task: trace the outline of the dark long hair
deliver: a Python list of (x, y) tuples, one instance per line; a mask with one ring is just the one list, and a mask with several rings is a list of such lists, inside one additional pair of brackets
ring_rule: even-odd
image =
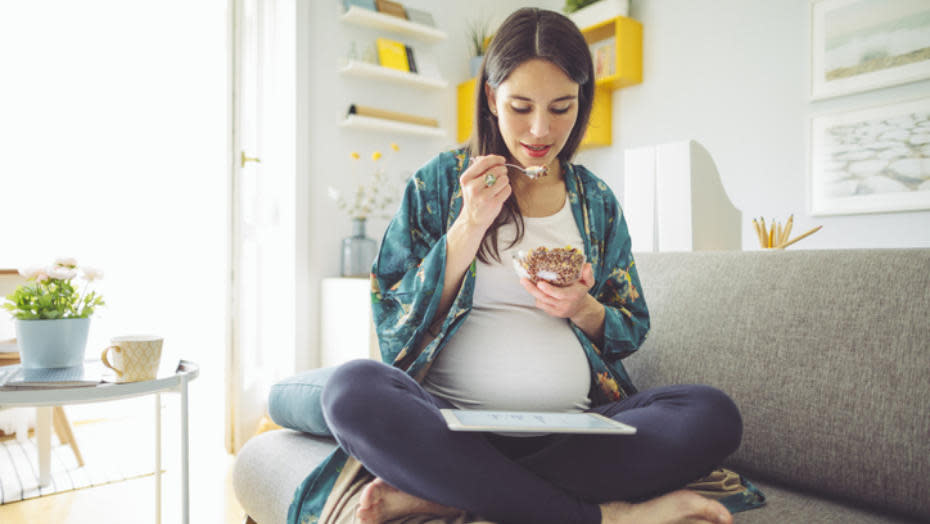
[[(592, 60), (584, 37), (572, 21), (559, 13), (535, 8), (522, 8), (510, 15), (502, 24), (491, 41), (480, 70), (475, 90), (476, 100), (474, 128), (468, 147), (471, 156), (482, 156), (492, 154), (510, 157), (509, 152), (501, 134), (497, 119), (490, 111), (484, 85), (496, 90), (516, 68), (531, 59), (544, 59), (558, 67), (573, 81), (579, 84), (578, 111), (577, 119), (567, 141), (558, 155), (559, 162), (569, 162), (574, 156), (586, 131), (594, 94), (594, 76)], [(514, 195), (511, 195), (504, 204), (501, 211), (485, 234), (478, 252), (478, 259), (487, 264), (491, 258), (499, 262), (498, 231), (501, 226), (514, 222), (518, 233), (510, 248), (522, 239), (524, 231), (523, 219)]]

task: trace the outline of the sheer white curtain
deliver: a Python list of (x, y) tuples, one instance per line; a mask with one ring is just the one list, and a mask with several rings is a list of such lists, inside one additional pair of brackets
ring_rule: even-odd
[(234, 453), (253, 435), (266, 408), (268, 393), (271, 384), (294, 371), (296, 322), (296, 203), (297, 199), (296, 148), (296, 4), (294, 0), (233, 0), (233, 40), (234, 130), (232, 141), (237, 161), (234, 170), (232, 240), (233, 281), (230, 322), (231, 348), (228, 380), (227, 449)]

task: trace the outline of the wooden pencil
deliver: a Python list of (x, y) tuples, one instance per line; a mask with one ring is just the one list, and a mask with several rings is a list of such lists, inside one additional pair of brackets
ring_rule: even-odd
[(752, 220), (757, 236), (757, 238), (759, 242), (761, 247), (764, 247), (763, 236), (762, 230), (760, 225), (757, 219), (753, 218)]
[(762, 247), (768, 247), (768, 235), (769, 229), (765, 225), (765, 220), (763, 217), (759, 217), (759, 224), (762, 228)]
[(784, 243), (777, 247), (784, 248), (793, 244), (820, 230), (822, 227), (822, 225), (814, 228), (785, 243)]
[(789, 218), (786, 223), (785, 229), (783, 233), (783, 239), (778, 244), (782, 244), (788, 241), (793, 224), (793, 213)]

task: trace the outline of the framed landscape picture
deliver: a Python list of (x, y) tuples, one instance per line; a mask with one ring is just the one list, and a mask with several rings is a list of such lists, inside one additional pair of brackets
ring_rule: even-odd
[(930, 97), (845, 113), (813, 116), (811, 124), (810, 202), (812, 215), (873, 213), (930, 209)]
[(930, 2), (922, 0), (811, 0), (811, 95), (813, 99), (832, 97), (930, 78)]

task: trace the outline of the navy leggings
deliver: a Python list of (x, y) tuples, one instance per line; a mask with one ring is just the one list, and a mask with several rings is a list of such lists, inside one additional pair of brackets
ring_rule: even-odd
[(541, 524), (600, 523), (599, 502), (642, 500), (677, 488), (710, 472), (740, 444), (742, 421), (735, 404), (720, 390), (701, 385), (677, 385), (646, 390), (620, 401), (590, 410), (636, 427), (636, 435), (552, 435), (541, 437), (504, 437), (489, 433), (449, 431), (438, 409), (453, 406), (425, 391), (402, 370), (371, 360), (355, 360), (342, 365), (331, 376), (322, 394), (323, 413), (340, 446), (378, 477), (404, 492), (505, 524), (528, 523)]

